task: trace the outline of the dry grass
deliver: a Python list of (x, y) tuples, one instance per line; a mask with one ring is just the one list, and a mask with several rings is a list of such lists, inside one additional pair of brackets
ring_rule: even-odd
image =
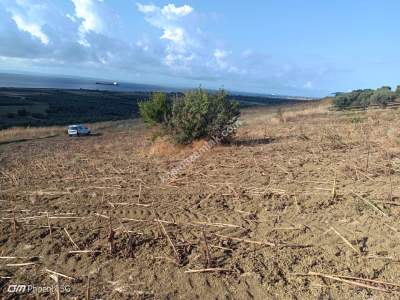
[[(400, 125), (399, 111), (393, 110), (377, 110), (353, 113), (331, 112), (322, 107), (281, 107), (285, 120), (275, 121), (277, 109), (245, 110), (235, 145), (215, 147), (180, 173), (174, 181), (162, 183), (160, 178), (201, 144), (178, 151), (152, 140), (152, 134), (139, 124), (116, 123), (104, 126), (99, 136), (72, 140), (62, 135), (53, 138), (0, 145), (0, 205), (0, 247), (4, 263), (0, 276), (7, 277), (5, 287), (12, 281), (27, 282), (38, 285), (53, 284), (45, 270), (51, 270), (68, 277), (60, 277), (61, 283), (69, 283), (73, 288), (71, 293), (65, 296), (82, 298), (87, 288), (89, 275), (91, 298), (122, 299), (142, 298), (169, 299), (173, 298), (292, 299), (392, 299), (398, 296), (400, 250), (398, 216), (400, 212), (400, 152), (396, 130)], [(162, 155), (150, 153), (156, 147)]]
[[(18, 141), (25, 140), (32, 140), (52, 137), (66, 135), (67, 133), (67, 125), (63, 126), (58, 126), (36, 127), (14, 127), (2, 130), (0, 130), (0, 143), (5, 143)], [(93, 130), (91, 131), (95, 133), (100, 130), (111, 127), (125, 126), (126, 121), (121, 121), (115, 122), (109, 121), (107, 122), (89, 123), (88, 126)], [(129, 124), (133, 122), (135, 124), (139, 121), (132, 121), (127, 123)]]
[(298, 104), (291, 106), (265, 107), (255, 108), (246, 110), (243, 114), (243, 119), (244, 125), (241, 130), (242, 134), (254, 138), (261, 138), (266, 136), (270, 133), (270, 129), (288, 122), (295, 122), (300, 123), (305, 119), (313, 118), (319, 116), (332, 114), (328, 109), (331, 105), (329, 101), (322, 101), (324, 102)]
[(58, 126), (52, 127), (33, 127), (29, 128), (21, 127), (15, 127), (7, 129), (0, 130), (0, 143), (26, 139), (35, 139), (59, 135), (66, 132), (65, 126), (62, 127)]

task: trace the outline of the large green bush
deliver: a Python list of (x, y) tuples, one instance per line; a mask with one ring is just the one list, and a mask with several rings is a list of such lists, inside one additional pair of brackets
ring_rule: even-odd
[(350, 106), (351, 104), (351, 100), (349, 96), (350, 95), (344, 94), (340, 94), (336, 96), (333, 101), (334, 106), (338, 108), (339, 109), (343, 109)]
[(382, 107), (386, 107), (388, 104), (388, 103), (392, 101), (393, 97), (391, 90), (386, 88), (382, 88), (377, 90), (376, 90), (371, 97), (370, 103), (371, 102), (372, 104), (376, 104)]
[(173, 102), (171, 119), (169, 123), (169, 127), (175, 139), (179, 143), (188, 143), (196, 139), (203, 137), (207, 135), (207, 114), (209, 107), (209, 96), (207, 92), (200, 89), (188, 92), (182, 97), (177, 99)]
[(169, 127), (176, 141), (184, 144), (189, 143), (196, 139), (203, 138), (217, 138), (221, 141), (225, 141), (232, 137), (235, 131), (232, 125), (236, 122), (240, 115), (239, 103), (235, 101), (231, 102), (224, 91), (220, 91), (214, 94), (210, 94), (202, 89), (198, 89), (186, 93), (183, 98), (176, 99), (173, 103), (171, 119), (169, 123)]
[(370, 89), (365, 89), (367, 90), (362, 90), (359, 94), (357, 99), (358, 101), (357, 105), (359, 105), (365, 108), (369, 106), (371, 98), (374, 92), (374, 90)]
[[(240, 104), (236, 101), (232, 102), (228, 100), (227, 95), (224, 90), (220, 90), (219, 92), (210, 97), (210, 103), (207, 115), (207, 137), (214, 137), (222, 134), (224, 130), (229, 129), (226, 127), (231, 127), (235, 124), (238, 119), (240, 115)], [(231, 133), (234, 134), (234, 132)]]
[(144, 122), (151, 125), (160, 124), (165, 124), (168, 122), (171, 112), (171, 103), (169, 102), (165, 93), (153, 93), (148, 101), (143, 101), (138, 104), (141, 117), (143, 118)]
[(172, 101), (168, 101), (166, 95), (161, 93), (153, 94), (150, 100), (143, 102), (139, 104), (140, 113), (144, 121), (151, 125), (162, 124), (178, 143), (186, 144), (191, 142), (196, 139), (205, 138), (216, 138), (220, 141), (226, 141), (232, 137), (235, 133), (235, 129), (233, 125), (240, 116), (239, 103), (235, 101), (231, 102), (224, 91), (211, 94), (201, 89), (186, 92), (183, 97), (178, 97)]

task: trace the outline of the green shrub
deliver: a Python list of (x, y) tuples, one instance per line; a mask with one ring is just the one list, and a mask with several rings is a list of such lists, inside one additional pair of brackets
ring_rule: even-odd
[(351, 105), (351, 101), (350, 97), (346, 94), (340, 94), (336, 96), (333, 101), (334, 106), (338, 108), (339, 109), (343, 109), (348, 107)]
[(359, 103), (364, 109), (370, 105), (371, 97), (373, 95), (374, 91), (370, 89), (366, 89), (366, 90), (361, 91), (357, 98)]
[(171, 119), (169, 123), (169, 127), (175, 139), (179, 143), (189, 143), (195, 139), (203, 137), (207, 135), (207, 114), (209, 107), (209, 96), (207, 92), (200, 89), (188, 92), (187, 92), (184, 97), (178, 98), (173, 102)]
[(205, 138), (216, 138), (220, 142), (228, 141), (235, 133), (235, 127), (233, 125), (240, 116), (239, 103), (235, 101), (229, 101), (226, 93), (222, 90), (216, 93), (211, 94), (201, 89), (186, 92), (183, 96), (177, 97), (172, 101), (168, 101), (166, 94), (160, 93), (153, 94), (150, 100), (139, 103), (140, 114), (145, 123), (152, 125), (161, 124), (173, 137), (177, 143), (187, 144), (196, 139)]
[(143, 118), (144, 122), (151, 125), (160, 124), (164, 123), (165, 125), (168, 121), (171, 113), (171, 103), (167, 99), (167, 95), (164, 93), (153, 93), (149, 101), (143, 101), (138, 104), (141, 117)]
[(195, 139), (217, 137), (222, 140), (227, 140), (234, 134), (234, 130), (224, 131), (228, 127), (234, 124), (240, 115), (239, 107), (238, 103), (229, 101), (225, 92), (221, 91), (215, 94), (210, 94), (202, 89), (198, 89), (187, 93), (181, 98), (177, 99), (173, 102), (171, 119), (169, 123), (169, 128), (174, 137), (176, 142), (186, 144), (191, 142)]
[(383, 108), (387, 106), (389, 102), (390, 102), (393, 100), (393, 96), (391, 91), (389, 89), (385, 88), (381, 88), (381, 89), (376, 90), (371, 97), (370, 101), (372, 102), (370, 103), (376, 104)]
[[(221, 90), (215, 94), (210, 97), (210, 103), (207, 115), (207, 132), (206, 137), (215, 137), (221, 135), (228, 127), (232, 127), (236, 122), (240, 116), (240, 106), (238, 102), (229, 100), (225, 91)], [(225, 140), (230, 138), (235, 132), (231, 132), (226, 136), (224, 138)]]

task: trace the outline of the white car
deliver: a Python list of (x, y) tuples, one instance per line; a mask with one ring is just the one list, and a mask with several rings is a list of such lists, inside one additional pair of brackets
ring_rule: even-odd
[(79, 136), (90, 135), (91, 131), (90, 129), (83, 125), (79, 124), (75, 125), (72, 125), (68, 126), (68, 134), (70, 137), (75, 136)]

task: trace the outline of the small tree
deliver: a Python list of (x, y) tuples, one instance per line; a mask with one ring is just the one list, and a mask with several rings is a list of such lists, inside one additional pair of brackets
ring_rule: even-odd
[(359, 105), (361, 105), (364, 109), (368, 107), (370, 104), (372, 94), (373, 96), (374, 91), (370, 89), (365, 89), (367, 90), (364, 90), (359, 94), (358, 99)]
[(201, 89), (198, 90), (187, 92), (184, 97), (176, 99), (173, 103), (172, 112), (172, 116), (169, 125), (172, 133), (175, 137), (175, 140), (179, 143), (189, 143), (195, 139), (203, 137), (207, 135), (207, 114), (209, 107), (209, 94)]
[[(214, 95), (210, 97), (209, 105), (207, 115), (207, 137), (214, 137), (222, 134), (223, 131), (227, 129), (227, 127), (232, 127), (236, 122), (240, 116), (240, 106), (238, 102), (229, 100), (225, 91), (221, 90)], [(234, 132), (229, 136), (225, 137), (227, 140)]]
[(339, 109), (344, 109), (350, 106), (351, 105), (351, 101), (348, 95), (343, 93), (344, 94), (340, 94), (334, 98), (333, 102), (335, 107), (336, 107)]
[(391, 91), (389, 89), (385, 88), (381, 88), (381, 89), (376, 90), (371, 97), (371, 103), (377, 104), (378, 105), (383, 108), (385, 108), (388, 104), (390, 102), (393, 100), (393, 96)]
[(140, 114), (143, 119), (145, 123), (152, 125), (158, 124), (167, 123), (170, 117), (171, 113), (171, 103), (169, 102), (165, 93), (152, 93), (150, 100), (139, 102), (139, 108)]
[(173, 104), (171, 120), (169, 124), (169, 127), (177, 142), (185, 144), (189, 143), (196, 139), (205, 138), (217, 137), (222, 141), (228, 140), (235, 132), (234, 128), (230, 128), (236, 122), (240, 115), (239, 102), (230, 102), (225, 91), (220, 91), (215, 94), (210, 94), (201, 89), (193, 91), (189, 92), (182, 98), (175, 100)]
[(159, 124), (166, 125), (166, 127), (178, 143), (187, 144), (196, 139), (216, 137), (221, 142), (226, 141), (235, 134), (235, 127), (233, 125), (240, 116), (239, 103), (235, 101), (231, 102), (228, 98), (226, 93), (222, 90), (212, 95), (201, 89), (187, 92), (183, 97), (178, 97), (172, 101), (168, 101), (166, 94), (160, 93), (153, 94), (150, 100), (139, 103), (140, 115), (146, 123), (152, 125)]

